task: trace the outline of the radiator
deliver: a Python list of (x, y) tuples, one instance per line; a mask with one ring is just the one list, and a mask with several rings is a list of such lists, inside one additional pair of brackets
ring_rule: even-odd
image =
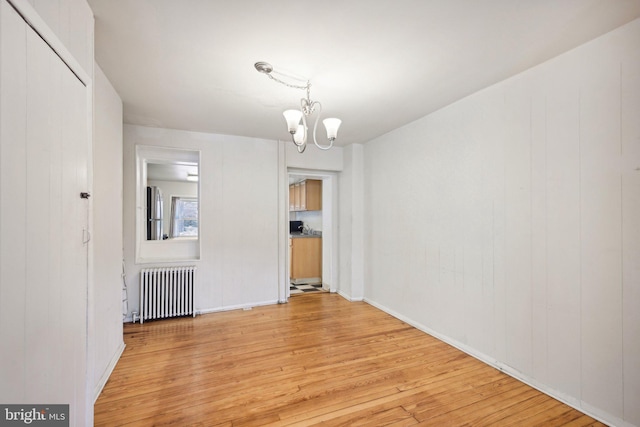
[(194, 303), (194, 292), (195, 266), (177, 266), (175, 267), (159, 267), (142, 269), (140, 275), (140, 323), (150, 320), (189, 315), (195, 316)]

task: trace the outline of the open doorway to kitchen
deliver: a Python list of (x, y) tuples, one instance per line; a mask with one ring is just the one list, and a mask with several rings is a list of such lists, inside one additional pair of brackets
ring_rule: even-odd
[(337, 233), (336, 225), (334, 221), (336, 204), (336, 175), (326, 172), (307, 170), (297, 170), (289, 169), (288, 174), (288, 189), (287, 193), (288, 209), (288, 233), (287, 237), (289, 244), (287, 259), (287, 275), (289, 282), (286, 297), (326, 291), (335, 291), (335, 267), (336, 263), (334, 245)]

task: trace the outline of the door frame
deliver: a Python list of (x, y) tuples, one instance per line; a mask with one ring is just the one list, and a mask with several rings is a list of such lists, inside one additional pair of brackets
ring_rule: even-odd
[(286, 272), (280, 285), (280, 303), (286, 302), (290, 296), (289, 280), (290, 276), (290, 260), (288, 247), (289, 243), (289, 195), (288, 186), (290, 177), (295, 176), (322, 180), (322, 186), (322, 279), (323, 289), (327, 289), (332, 293), (337, 292), (338, 274), (338, 227), (337, 220), (338, 192), (337, 173), (312, 169), (286, 168), (286, 188), (282, 189), (284, 196), (285, 216), (286, 224), (280, 237), (285, 243), (286, 250), (283, 259), (283, 264), (280, 270)]

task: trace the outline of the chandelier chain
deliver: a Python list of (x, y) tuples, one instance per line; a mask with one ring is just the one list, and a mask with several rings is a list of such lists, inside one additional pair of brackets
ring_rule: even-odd
[(271, 74), (267, 74), (268, 77), (273, 80), (279, 83), (291, 88), (307, 90), (307, 94), (309, 92), (310, 84), (307, 80), (307, 85), (303, 86), (299, 85), (294, 85), (279, 79), (275, 77)]

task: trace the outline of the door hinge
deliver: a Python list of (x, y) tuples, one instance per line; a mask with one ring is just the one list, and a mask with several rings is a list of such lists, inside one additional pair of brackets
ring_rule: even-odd
[(86, 192), (81, 192), (80, 195), (81, 198), (84, 199), (89, 199), (90, 195), (90, 193)]

